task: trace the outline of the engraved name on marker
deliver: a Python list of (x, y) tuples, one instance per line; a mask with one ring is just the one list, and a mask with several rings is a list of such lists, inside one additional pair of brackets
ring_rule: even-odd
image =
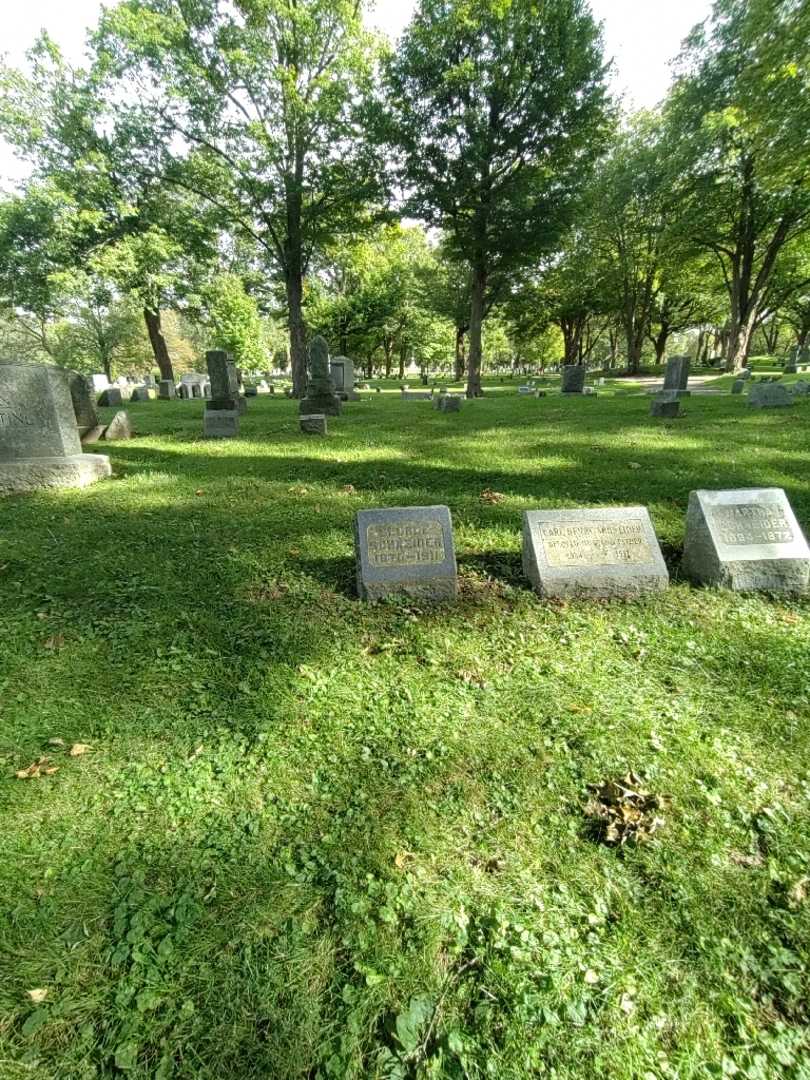
[(654, 555), (641, 522), (630, 520), (625, 522), (589, 522), (577, 521), (557, 523), (543, 522), (538, 525), (539, 537), (542, 542), (548, 564), (552, 567), (574, 567), (578, 566), (622, 564), (633, 565), (650, 563)]
[(430, 565), (444, 563), (446, 555), (442, 523), (435, 521), (400, 524), (372, 524), (367, 527), (367, 547), (369, 564), (373, 567)]
[(794, 532), (782, 506), (776, 503), (764, 504), (752, 504), (721, 505), (710, 509), (710, 523), (721, 543), (730, 546), (754, 546), (766, 544), (784, 544), (794, 542)]

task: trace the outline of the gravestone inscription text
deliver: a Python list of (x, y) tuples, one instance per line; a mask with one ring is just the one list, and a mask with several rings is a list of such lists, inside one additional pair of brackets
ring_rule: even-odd
[(548, 565), (554, 567), (566, 567), (625, 564), (630, 565), (650, 563), (654, 556), (642, 522), (637, 520), (594, 522), (576, 521), (566, 522), (542, 522), (537, 525)]
[(374, 567), (432, 565), (443, 563), (447, 557), (442, 526), (439, 520), (398, 524), (372, 524), (367, 526), (367, 547), (369, 564)]
[(738, 504), (713, 506), (709, 512), (710, 525), (720, 542), (729, 546), (749, 546), (769, 544), (784, 544), (793, 542), (794, 534), (791, 524), (782, 506), (776, 503), (742, 503)]

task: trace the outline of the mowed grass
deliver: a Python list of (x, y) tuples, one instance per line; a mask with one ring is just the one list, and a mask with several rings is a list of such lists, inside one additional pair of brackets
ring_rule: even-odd
[[(810, 603), (699, 590), (677, 580), (690, 489), (783, 486), (806, 529), (810, 524), (810, 404), (756, 413), (737, 397), (692, 397), (679, 421), (651, 421), (646, 397), (519, 399), (513, 385), (448, 415), (372, 392), (332, 421), (326, 441), (298, 435), (295, 401), (252, 398), (238, 441), (202, 442), (200, 402), (131, 404), (138, 439), (108, 446), (115, 478), (85, 490), (6, 499), (0, 505), (0, 896), (0, 1077), (17, 1078), (529, 1078), (807, 1078), (810, 1047)], [(647, 504), (675, 579), (668, 593), (637, 603), (543, 603), (528, 590), (520, 569), (520, 515), (525, 508)], [(455, 606), (363, 605), (354, 597), (353, 514), (362, 507), (447, 503), (453, 512), (462, 593)], [(585, 812), (591, 785), (631, 770), (666, 801), (665, 824), (649, 843), (617, 850), (596, 841)], [(14, 775), (45, 755), (58, 772), (23, 781)]]

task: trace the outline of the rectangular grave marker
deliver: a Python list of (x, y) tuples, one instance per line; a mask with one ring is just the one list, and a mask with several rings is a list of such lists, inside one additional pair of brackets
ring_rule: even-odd
[(358, 595), (365, 600), (377, 600), (394, 593), (402, 593), (423, 599), (438, 600), (453, 599), (457, 594), (457, 573), (450, 510), (445, 506), (378, 509), (358, 512), (355, 523), (355, 540)]
[(524, 572), (540, 595), (546, 597), (628, 598), (667, 588), (669, 577), (648, 512), (644, 507), (532, 511), (524, 512), (523, 543), (523, 560)]
[(724, 491), (695, 491), (690, 493), (682, 569), (685, 575), (696, 583), (730, 588), (734, 591), (762, 591), (780, 593), (803, 594), (810, 588), (810, 551), (784, 490), (759, 488)]

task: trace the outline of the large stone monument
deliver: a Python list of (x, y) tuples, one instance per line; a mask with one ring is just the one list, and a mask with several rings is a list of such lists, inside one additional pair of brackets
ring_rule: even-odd
[(735, 591), (760, 591), (804, 595), (810, 587), (810, 550), (783, 489), (756, 488), (721, 491), (698, 490), (690, 493), (682, 571), (695, 583), (725, 587)]
[(663, 390), (675, 393), (680, 397), (689, 397), (692, 393), (687, 389), (691, 363), (689, 356), (683, 355), (671, 357), (667, 362), (664, 381)]
[(392, 594), (404, 594), (426, 600), (450, 600), (457, 596), (457, 572), (450, 510), (445, 506), (393, 508), (358, 511), (355, 523), (355, 545), (357, 565), (357, 588), (360, 598), (368, 600), (378, 600)]
[(359, 401), (360, 397), (355, 390), (355, 378), (353, 361), (346, 357), (340, 356), (330, 359), (330, 372), (336, 392), (342, 401)]
[(328, 347), (324, 337), (316, 336), (309, 345), (308, 381), (306, 397), (299, 402), (299, 411), (301, 415), (323, 414), (329, 416), (338, 416), (341, 410), (341, 398), (336, 394), (330, 371)]
[(83, 454), (66, 370), (48, 365), (0, 362), (0, 496), (45, 488), (84, 487), (111, 474), (109, 457), (93, 454)]
[(584, 365), (574, 364), (571, 364), (562, 366), (561, 373), (561, 390), (563, 394), (582, 394), (584, 388), (586, 375), (586, 369)]
[(666, 589), (669, 577), (648, 512), (644, 507), (617, 508), (528, 511), (524, 513), (523, 536), (523, 569), (534, 588), (542, 597), (629, 598)]
[(228, 438), (237, 436), (239, 432), (239, 418), (240, 414), (238, 384), (236, 369), (227, 352), (223, 350), (212, 350), (206, 353), (206, 357), (211, 389), (211, 398), (207, 400), (204, 415), (204, 438)]

